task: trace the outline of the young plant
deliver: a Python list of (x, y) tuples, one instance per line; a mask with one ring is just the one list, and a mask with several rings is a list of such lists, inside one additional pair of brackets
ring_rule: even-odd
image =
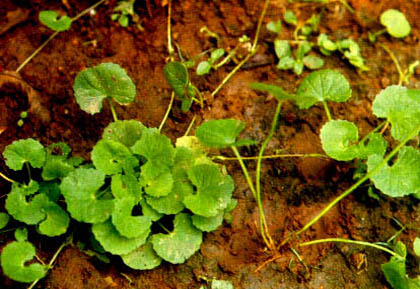
[(362, 71), (367, 71), (370, 69), (365, 65), (365, 61), (361, 55), (361, 51), (360, 47), (357, 42), (351, 39), (345, 39), (334, 42), (328, 38), (327, 34), (320, 34), (318, 37), (317, 44), (322, 54), (329, 56), (333, 51), (339, 51), (349, 62), (351, 64)]
[(404, 14), (397, 10), (393, 9), (389, 9), (381, 14), (380, 19), (380, 23), (386, 28), (375, 33), (369, 33), (369, 40), (372, 42), (376, 42), (377, 37), (386, 32), (393, 37), (398, 38), (403, 38), (409, 35), (411, 31), (411, 27)]
[(304, 22), (300, 23), (297, 18), (293, 11), (289, 10), (286, 10), (283, 16), (283, 19), (287, 24), (292, 25), (296, 27), (294, 33), (295, 42), (296, 41), (303, 40), (307, 40), (307, 39), (313, 32), (317, 32), (319, 27), (319, 24), (321, 20), (321, 15), (319, 14), (314, 14), (308, 19)]
[[(119, 1), (117, 5), (114, 9), (113, 12), (115, 12), (111, 15), (111, 19), (114, 21), (118, 21), (119, 24), (123, 27), (128, 27), (130, 22), (130, 18), (131, 18), (133, 22), (137, 23), (139, 26), (139, 16), (135, 13), (134, 9), (134, 5), (136, 0), (128, 0), (124, 1)], [(140, 25), (139, 27), (141, 29), (142, 29)]]
[[(165, 65), (164, 69), (164, 73), (165, 77), (178, 98), (181, 100), (181, 107), (183, 111), (188, 111), (194, 101), (198, 102), (202, 108), (203, 106), (203, 99), (199, 91), (190, 81), (187, 67), (183, 63), (174, 61)], [(199, 99), (195, 98), (198, 94)]]
[(220, 58), (224, 56), (225, 52), (224, 48), (219, 48), (212, 51), (208, 60), (200, 62), (197, 67), (196, 70), (197, 75), (204, 75), (210, 73), (211, 69), (217, 70), (220, 67), (226, 62), (222, 61), (218, 63), (217, 62)]

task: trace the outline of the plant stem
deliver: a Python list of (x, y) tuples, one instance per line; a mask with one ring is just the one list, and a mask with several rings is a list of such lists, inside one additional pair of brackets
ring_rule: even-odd
[(0, 172), (0, 177), (1, 177), (7, 181), (11, 183), (14, 183), (15, 181), (7, 177), (7, 176)]
[[(50, 261), (47, 267), (47, 272), (53, 267), (53, 263), (54, 263), (61, 252), (64, 248), (72, 242), (72, 234), (66, 241), (62, 243)], [(38, 279), (34, 281), (33, 281), (29, 287), (26, 289), (31, 289), (42, 279)]]
[(265, 0), (264, 6), (258, 22), (255, 36), (252, 47), (246, 57), (240, 62), (237, 65), (222, 81), (218, 86), (211, 94), (213, 98), (230, 79), (256, 52), (258, 43), (259, 36), (261, 29), (262, 23), (267, 10), (269, 4), (269, 0)]
[(383, 122), (374, 129), (371, 131), (366, 135), (359, 141), (359, 144), (363, 144), (371, 135), (379, 130), (383, 127), (389, 122), (387, 121), (385, 121)]
[(325, 238), (327, 239), (322, 239), (306, 242), (299, 244), (299, 246), (305, 246), (323, 243), (326, 242), (337, 242), (354, 244), (372, 247), (381, 250), (390, 254), (393, 256), (398, 256), (398, 254), (387, 248), (376, 244), (363, 241), (352, 240), (340, 238)]
[(257, 161), (256, 174), (256, 190), (257, 202), (259, 210), (260, 218), (260, 227), (261, 233), (265, 242), (267, 246), (271, 249), (275, 248), (274, 242), (272, 239), (268, 230), (268, 225), (267, 225), (265, 216), (262, 204), (261, 193), (261, 170), (262, 158), (266, 147), (273, 136), (275, 132), (277, 126), (278, 118), (280, 113), (282, 102), (278, 101), (276, 108), (275, 114), (273, 118), (270, 130), (268, 135), (264, 141), (259, 152)]
[(173, 61), (174, 57), (173, 58), (174, 50), (174, 49), (172, 45), (171, 26), (171, 22), (172, 6), (172, 0), (169, 0), (168, 3), (168, 12), (167, 27), (168, 51), (170, 60)]
[(386, 46), (380, 43), (379, 42), (379, 46), (385, 50), (389, 55), (393, 61), (396, 67), (399, 74), (399, 80), (398, 85), (401, 85), (403, 82), (405, 77), (404, 72), (403, 72), (397, 59), (393, 52)]
[(239, 162), (246, 179), (248, 183), (248, 185), (254, 197), (255, 199), (257, 195), (256, 192), (254, 185), (249, 175), (249, 173), (246, 166), (245, 165), (239, 152), (235, 146), (231, 146), (232, 151), (233, 151), (237, 158)]
[(28, 162), (25, 162), (25, 166), (27, 170), (29, 180), (28, 183), (30, 182), (32, 178), (31, 175), (31, 170)]
[(184, 136), (188, 136), (194, 124), (196, 119), (196, 115), (194, 115), (185, 133), (184, 132)]
[[(261, 159), (274, 159), (279, 158), (296, 157), (300, 157), (304, 158), (308, 157), (319, 158), (324, 158), (328, 159), (330, 158), (326, 155), (314, 153), (312, 154), (282, 154), (266, 155), (261, 157)], [(211, 159), (224, 161), (228, 161), (239, 160), (235, 157), (215, 156), (214, 156)], [(250, 157), (242, 157), (242, 160), (256, 160), (260, 157), (258, 156), (254, 156)]]
[(28, 63), (42, 50), (51, 40), (57, 36), (59, 32), (57, 31), (56, 31), (40, 46), (27, 58), (25, 60), (15, 71), (17, 73), (19, 73), (21, 69), (27, 65), (27, 63)]
[(326, 100), (322, 101), (324, 108), (329, 122), (330, 121), (332, 120), (332, 119), (330, 111), (328, 107), (328, 105), (326, 101), (324, 101)]
[(176, 93), (172, 92), (170, 102), (169, 104), (166, 112), (163, 119), (162, 119), (161, 123), (159, 127), (159, 131), (161, 130), (166, 122), (167, 119), (170, 113), (171, 109), (172, 108), (175, 96), (175, 94)]
[[(55, 31), (50, 37), (27, 58), (25, 60), (14, 72), (19, 73), (27, 64), (54, 38), (59, 34), (59, 31)], [(78, 19), (90, 11), (90, 10), (95, 8), (104, 2), (106, 0), (100, 0), (95, 4), (88, 8), (84, 10), (73, 18), (72, 17), (72, 22), (76, 21)]]
[(355, 13), (355, 10), (348, 4), (346, 0), (339, 0), (339, 2), (341, 2), (346, 9), (353, 14)]
[(114, 121), (114, 122), (118, 121), (118, 117), (113, 104), (111, 99), (109, 97), (108, 100), (110, 108)]
[[(303, 228), (296, 232), (296, 236), (300, 234), (308, 229), (320, 219), (333, 207), (339, 202), (343, 199), (350, 194), (363, 183), (376, 173), (380, 168), (387, 164), (390, 159), (399, 152), (400, 149), (410, 140), (416, 136), (417, 132), (420, 128), (420, 127), (417, 127), (397, 146), (388, 154), (382, 162), (371, 171), (369, 172), (362, 178), (339, 196), (325, 207), (320, 213), (304, 226)], [(283, 245), (289, 240), (287, 239), (281, 244)]]

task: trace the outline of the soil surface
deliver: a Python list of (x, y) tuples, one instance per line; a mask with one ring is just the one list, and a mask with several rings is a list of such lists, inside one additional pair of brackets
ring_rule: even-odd
[[(108, 1), (96, 8), (96, 14), (86, 15), (74, 23), (69, 31), (60, 33), (31, 61), (17, 74), (12, 72), (53, 33), (39, 22), (37, 16), (40, 10), (54, 10), (74, 16), (95, 2), (70, 0), (54, 1), (31, 0), (23, 1), (2, 0), (0, 7), (0, 152), (14, 140), (32, 137), (46, 145), (60, 141), (68, 143), (73, 150), (73, 155), (89, 159), (93, 145), (99, 140), (103, 130), (113, 119), (108, 106), (93, 116), (82, 111), (75, 101), (72, 88), (76, 74), (85, 68), (105, 62), (119, 63), (136, 83), (137, 92), (134, 104), (116, 107), (119, 119), (136, 119), (151, 127), (159, 126), (170, 101), (171, 90), (162, 73), (163, 67), (168, 60), (167, 35), (167, 6), (164, 1), (137, 1), (136, 8), (142, 30), (135, 25), (125, 28), (110, 19), (117, 1)], [(419, 202), (410, 198), (391, 199), (383, 195), (377, 200), (367, 196), (367, 184), (342, 201), (298, 240), (281, 248), (279, 259), (263, 264), (271, 258), (258, 232), (258, 209), (238, 163), (226, 160), (227, 171), (233, 176), (236, 186), (234, 194), (239, 203), (233, 212), (233, 221), (206, 235), (200, 250), (183, 265), (163, 264), (154, 270), (146, 271), (130, 270), (118, 258), (110, 257), (110, 263), (104, 263), (72, 246), (67, 247), (59, 256), (54, 267), (35, 288), (65, 289), (144, 288), (174, 289), (197, 288), (205, 284), (202, 277), (229, 280), (238, 289), (284, 289), (389, 288), (380, 268), (389, 258), (386, 253), (365, 247), (332, 243), (298, 248), (298, 242), (331, 237), (338, 237), (373, 242), (386, 241), (400, 230), (395, 219), (407, 227), (398, 237), (412, 254), (412, 242), (419, 233), (420, 221)], [(394, 52), (403, 69), (420, 57), (420, 0), (351, 0), (347, 2), (356, 10), (352, 15), (338, 0), (326, 4), (272, 0), (263, 23), (279, 19), (287, 9), (293, 10), (302, 22), (315, 13), (323, 13), (319, 31), (336, 40), (350, 37), (358, 42), (370, 71), (360, 73), (337, 53), (325, 58), (315, 49), (314, 54), (323, 57), (326, 68), (339, 70), (351, 83), (353, 95), (349, 102), (330, 105), (333, 117), (356, 122), (362, 137), (380, 122), (371, 113), (371, 101), (379, 91), (389, 85), (398, 83), (398, 73), (389, 55), (377, 44), (370, 44), (367, 32), (382, 30), (378, 20), (381, 13), (389, 8), (400, 9), (412, 25), (412, 33), (401, 41), (384, 34), (377, 40)], [(300, 76), (276, 68), (273, 44), (274, 35), (264, 25), (260, 37), (259, 51), (241, 68), (213, 99), (210, 94), (236, 64), (232, 62), (202, 78), (191, 71), (192, 81), (206, 97), (205, 107), (194, 106), (190, 112), (183, 113), (177, 100), (162, 131), (173, 139), (183, 135), (195, 114), (194, 127), (209, 119), (232, 118), (243, 120), (247, 124), (244, 136), (262, 142), (268, 134), (277, 101), (270, 95), (252, 90), (248, 84), (256, 81), (277, 84), (293, 94), (308, 70)], [(263, 205), (271, 234), (278, 244), (292, 232), (298, 230), (343, 191), (352, 185), (355, 164), (315, 158), (284, 158), (264, 161), (262, 169)], [(174, 1), (172, 15), (173, 40), (179, 53), (188, 59), (217, 46), (233, 50), (242, 35), (254, 36), (264, 0)], [(272, 154), (279, 150), (285, 153), (322, 153), (319, 137), (320, 126), (328, 120), (321, 106), (301, 111), (292, 103), (285, 103), (282, 109), (279, 127), (265, 154)], [(30, 241), (36, 245), (39, 258), (47, 263), (63, 240), (43, 238), (30, 229)], [(24, 285), (0, 275), (0, 288), (28, 288)], [(284, 24), (280, 37), (292, 40), (294, 27)], [(220, 36), (220, 43), (199, 31), (203, 25)], [(0, 234), (0, 248), (13, 239), (13, 231)], [(23, 178), (7, 168), (2, 159), (0, 171), (17, 180)], [(11, 184), (1, 180), (1, 208)], [(418, 67), (407, 87), (420, 88)], [(258, 147), (240, 149), (243, 156), (255, 156), (258, 152)], [(22, 127), (17, 126), (21, 111), (29, 111), (29, 116)], [(409, 274), (416, 274), (419, 266), (414, 259), (409, 262)], [(247, 162), (250, 172), (255, 172), (255, 163)], [(231, 152), (222, 150), (214, 153), (232, 156)]]

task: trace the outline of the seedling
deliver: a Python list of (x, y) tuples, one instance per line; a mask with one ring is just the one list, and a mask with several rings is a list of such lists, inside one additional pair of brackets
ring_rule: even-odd
[(23, 111), (22, 113), (21, 111), (20, 118), (17, 123), (18, 126), (21, 127), (24, 125), (24, 119), (26, 119), (28, 115), (29, 114), (25, 111)]
[(207, 61), (203, 61), (198, 64), (196, 71), (197, 75), (204, 75), (209, 73), (211, 69), (217, 70), (220, 67), (226, 63), (226, 61), (222, 61), (218, 63), (217, 62), (220, 58), (224, 56), (225, 52), (224, 48), (219, 48), (212, 51), (210, 57)]
[(411, 31), (411, 27), (404, 14), (397, 10), (393, 9), (389, 9), (381, 14), (380, 19), (381, 24), (386, 28), (375, 33), (369, 33), (369, 40), (372, 42), (376, 42), (377, 37), (381, 35), (387, 31), (392, 37), (399, 38), (403, 38), (409, 35)]
[(361, 51), (360, 47), (357, 42), (351, 39), (347, 39), (341, 40), (334, 42), (328, 38), (327, 34), (320, 34), (318, 37), (317, 43), (320, 49), (321, 53), (328, 56), (334, 51), (338, 51), (343, 54), (344, 57), (347, 58), (350, 63), (351, 64), (362, 71), (367, 71), (370, 69), (365, 65), (365, 61), (361, 55)]
[[(174, 61), (165, 65), (164, 69), (164, 73), (165, 77), (174, 91), (176, 95), (182, 102), (181, 107), (183, 111), (188, 111), (194, 101), (198, 102), (202, 108), (203, 106), (203, 99), (201, 94), (197, 88), (190, 82), (188, 71), (186, 67), (183, 63)], [(198, 94), (199, 99), (195, 98)]]
[(293, 11), (289, 10), (286, 10), (283, 16), (283, 19), (287, 24), (295, 26), (294, 35), (295, 41), (304, 40), (306, 40), (308, 36), (312, 34), (313, 32), (317, 32), (318, 30), (319, 24), (321, 20), (321, 15), (319, 14), (314, 14), (308, 19), (303, 23), (300, 23), (297, 18)]
[(141, 30), (143, 30), (143, 29), (140, 24), (140, 17), (135, 13), (134, 8), (135, 0), (128, 0), (124, 1), (119, 1), (117, 6), (113, 9), (114, 13), (110, 16), (113, 21), (118, 21), (119, 24), (123, 27), (128, 27), (130, 22), (130, 18), (134, 23), (137, 23), (137, 27)]
[(41, 23), (42, 23), (52, 30), (59, 32), (61, 32), (67, 30), (71, 27), (72, 21), (72, 19), (66, 15), (62, 16), (58, 19), (58, 14), (56, 11), (52, 11), (48, 10), (49, 11), (41, 11), (39, 14), (39, 19)]

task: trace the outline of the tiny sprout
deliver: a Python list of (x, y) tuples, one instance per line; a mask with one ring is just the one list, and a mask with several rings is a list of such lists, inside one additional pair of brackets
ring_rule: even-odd
[(17, 123), (18, 126), (21, 127), (24, 125), (24, 121), (21, 119), (19, 119)]
[(22, 113), (21, 111), (20, 118), (23, 119), (24, 119), (28, 117), (28, 115), (27, 111), (23, 111)]

